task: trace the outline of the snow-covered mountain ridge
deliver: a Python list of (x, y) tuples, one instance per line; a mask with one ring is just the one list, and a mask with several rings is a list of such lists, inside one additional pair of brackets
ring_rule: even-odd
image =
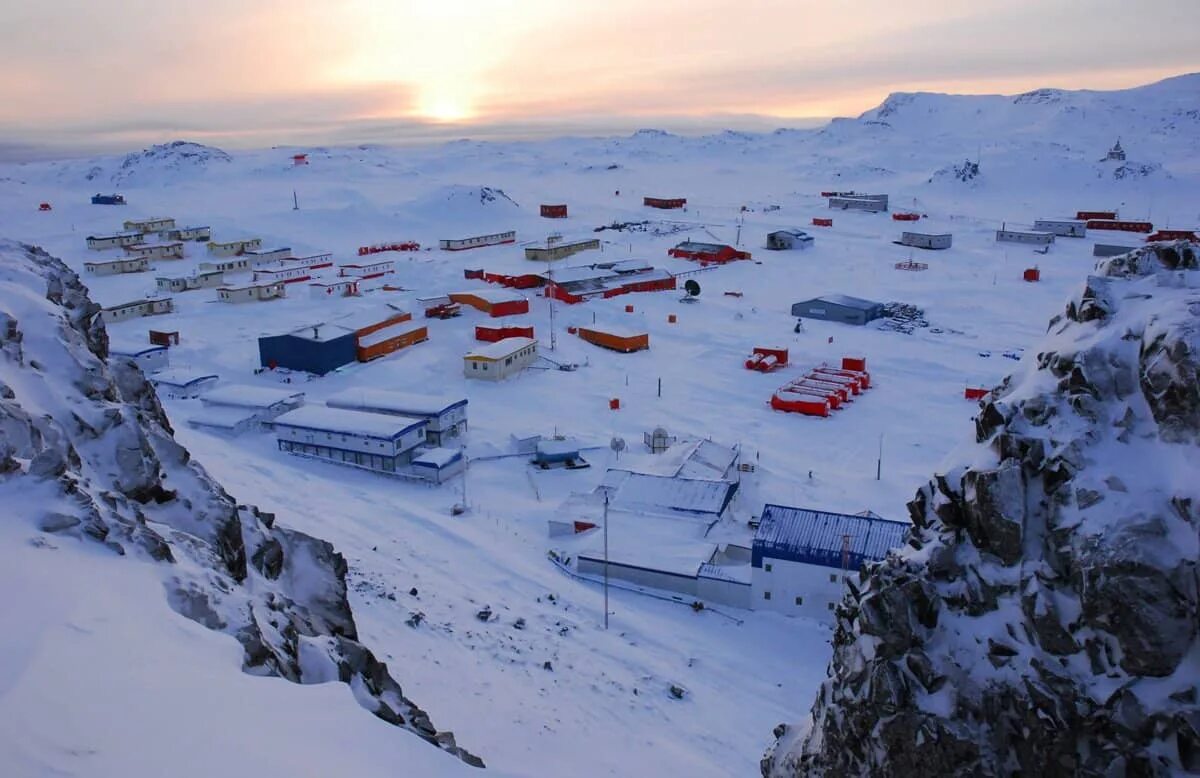
[[(423, 710), (407, 699), (386, 666), (361, 642), (347, 597), (346, 560), (328, 543), (275, 523), (274, 516), (235, 502), (174, 439), (171, 426), (150, 384), (131, 362), (108, 361), (108, 336), (78, 276), (58, 260), (30, 246), (0, 240), (0, 504), (4, 505), (5, 544), (20, 536), (47, 556), (40, 567), (52, 570), (64, 544), (100, 544), (113, 554), (156, 563), (167, 601), (178, 614), (237, 639), (243, 650), (242, 669), (251, 675), (280, 677), (303, 685), (341, 681), (345, 693), (382, 720), (414, 734), (470, 764), (481, 766), (482, 761), (457, 746), (453, 734), (436, 730)], [(5, 658), (33, 654), (12, 636), (0, 643)], [(0, 678), (0, 700), (20, 679), (19, 665), (13, 665)], [(130, 658), (145, 650), (146, 635), (128, 635)], [(105, 590), (105, 580), (86, 581), (88, 588)], [(126, 702), (136, 704), (138, 696), (132, 689)]]
[(1200, 630), (1200, 494), (1194, 471), (1200, 456), (1200, 254), (1194, 244), (1155, 245), (1103, 261), (1062, 315), (1054, 318), (1044, 341), (980, 408), (975, 445), (960, 456), (961, 464), (924, 485), (909, 506), (913, 527), (909, 544), (853, 582), (839, 610), (832, 663), (806, 723), (776, 728), (777, 742), (761, 763), (764, 776), (835, 775), (901, 776), (917, 774), (1086, 776), (1175, 774), (1200, 770), (1200, 676), (1196, 668)]

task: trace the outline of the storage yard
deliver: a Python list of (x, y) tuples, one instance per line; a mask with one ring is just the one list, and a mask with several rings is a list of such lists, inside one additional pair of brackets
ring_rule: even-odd
[[(839, 563), (776, 549), (774, 558), (808, 566), (773, 589), (749, 550), (806, 532), (754, 529), (764, 509), (871, 529), (879, 521), (908, 521), (902, 506), (957, 445), (971, 438), (979, 406), (963, 394), (990, 389), (1010, 372), (1093, 266), (1096, 242), (1141, 245), (1150, 191), (1079, 176), (1035, 182), (1017, 198), (1013, 181), (971, 193), (929, 178), (933, 157), (885, 175), (865, 163), (875, 145), (852, 146), (836, 166), (790, 168), (719, 144), (701, 154), (681, 139), (632, 137), (606, 148), (590, 141), (312, 152), (297, 166), (290, 150), (241, 153), (222, 177), (122, 186), (123, 208), (94, 207), (91, 181), (0, 194), (17, 236), (38, 243), (79, 271), (120, 343), (148, 344), (149, 329), (178, 334), (158, 387), (179, 439), (237, 497), (336, 544), (348, 559), (360, 629), (396, 666), (421, 662), (424, 674), (403, 680), (434, 718), (501, 770), (523, 763), (534, 745), (547, 763), (566, 764), (597, 730), (635, 755), (600, 755), (586, 774), (619, 774), (633, 757), (651, 773), (677, 769), (703, 776), (751, 771), (765, 733), (810, 699), (829, 656), (828, 603), (837, 598)], [(208, 226), (213, 248), (182, 236), (177, 260), (152, 250), (125, 265), (125, 217), (142, 215)], [(286, 433), (263, 411), (204, 401), (225, 386), (303, 393)], [(605, 493), (612, 498), (611, 550), (625, 554), (622, 586), (611, 591), (612, 630), (604, 634), (596, 557)], [(566, 224), (588, 252), (538, 265), (526, 259), (526, 246), (550, 247), (554, 228)], [(538, 626), (509, 640), (457, 620), (486, 604), (508, 625), (521, 616)], [(906, 246), (888, 209), (921, 216)], [(454, 669), (486, 663), (489, 685), (479, 689)], [(642, 730), (649, 717), (669, 723), (671, 747)], [(687, 704), (661, 698), (667, 679), (689, 687)], [(731, 698), (744, 721), (714, 728)], [(1085, 237), (1056, 240), (1075, 220), (1087, 227)], [(433, 419), (428, 445), (405, 437)], [(415, 630), (402, 620), (418, 608), (430, 626)], [(1187, 224), (1196, 211), (1180, 205), (1170, 224)], [(676, 441), (651, 454), (655, 429)], [(1168, 206), (1161, 191), (1154, 196), (1155, 221)], [(672, 575), (684, 581), (673, 593), (659, 585)], [(152, 301), (158, 277), (171, 299)], [(513, 726), (537, 730), (518, 745)], [(639, 164), (608, 170), (613, 155)], [(1120, 212), (1079, 210), (1120, 203)], [(747, 672), (705, 673), (716, 665)]]

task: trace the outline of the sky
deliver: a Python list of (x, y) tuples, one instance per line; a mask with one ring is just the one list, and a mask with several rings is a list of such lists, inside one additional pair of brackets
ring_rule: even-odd
[(1171, 45), (1157, 34), (1163, 30), (1200, 30), (1200, 0), (1141, 0), (1135, 7), (1126, 0), (819, 0), (268, 0), (0, 0), (0, 144), (12, 155), (48, 148), (113, 149), (182, 138), (235, 148), (297, 143), (402, 142), (441, 137), (532, 137), (553, 134), (607, 134), (649, 125), (681, 132), (809, 126), (833, 116), (858, 115), (896, 91), (1016, 93), (1042, 87), (1109, 89), (1134, 86), (1200, 69), (1200, 46)]

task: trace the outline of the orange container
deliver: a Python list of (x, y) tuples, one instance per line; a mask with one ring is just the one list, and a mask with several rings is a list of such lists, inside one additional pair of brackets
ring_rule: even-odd
[(620, 398), (612, 398), (609, 402), (609, 406), (611, 410), (620, 410)]
[(632, 305), (626, 305), (625, 308), (625, 312), (628, 313), (633, 313), (634, 311), (634, 306)]

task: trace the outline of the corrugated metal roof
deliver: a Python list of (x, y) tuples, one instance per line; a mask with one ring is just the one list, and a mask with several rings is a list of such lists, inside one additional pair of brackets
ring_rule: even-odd
[(317, 406), (306, 406), (285, 413), (275, 419), (275, 427), (289, 427), (316, 430), (333, 433), (350, 434), (379, 439), (393, 439), (412, 429), (427, 425), (428, 420), (415, 418)]
[(392, 390), (363, 387), (354, 387), (332, 395), (326, 399), (326, 406), (418, 417), (436, 417), (456, 407), (467, 405), (468, 400), (460, 395), (449, 395), (439, 396), (401, 392)]
[(864, 299), (842, 294), (828, 294), (804, 302), (807, 303), (822, 302), (830, 304), (834, 304), (862, 310), (870, 310), (879, 307), (880, 303)]
[(513, 337), (503, 339), (497, 342), (478, 347), (467, 353), (463, 358), (472, 359), (497, 360), (505, 358), (527, 347), (538, 343), (535, 339), (524, 337)]
[(864, 562), (883, 559), (889, 550), (903, 544), (911, 527), (908, 523), (866, 516), (858, 516), (815, 510), (767, 504), (764, 508), (752, 547), (752, 565), (760, 567), (765, 557), (836, 568), (842, 568), (844, 543), (849, 541), (846, 565), (849, 570), (858, 570)]
[(727, 481), (660, 476), (619, 470), (608, 470), (600, 487), (610, 489), (612, 504), (629, 511), (654, 510), (700, 515), (714, 518), (722, 515), (737, 489), (737, 484)]

